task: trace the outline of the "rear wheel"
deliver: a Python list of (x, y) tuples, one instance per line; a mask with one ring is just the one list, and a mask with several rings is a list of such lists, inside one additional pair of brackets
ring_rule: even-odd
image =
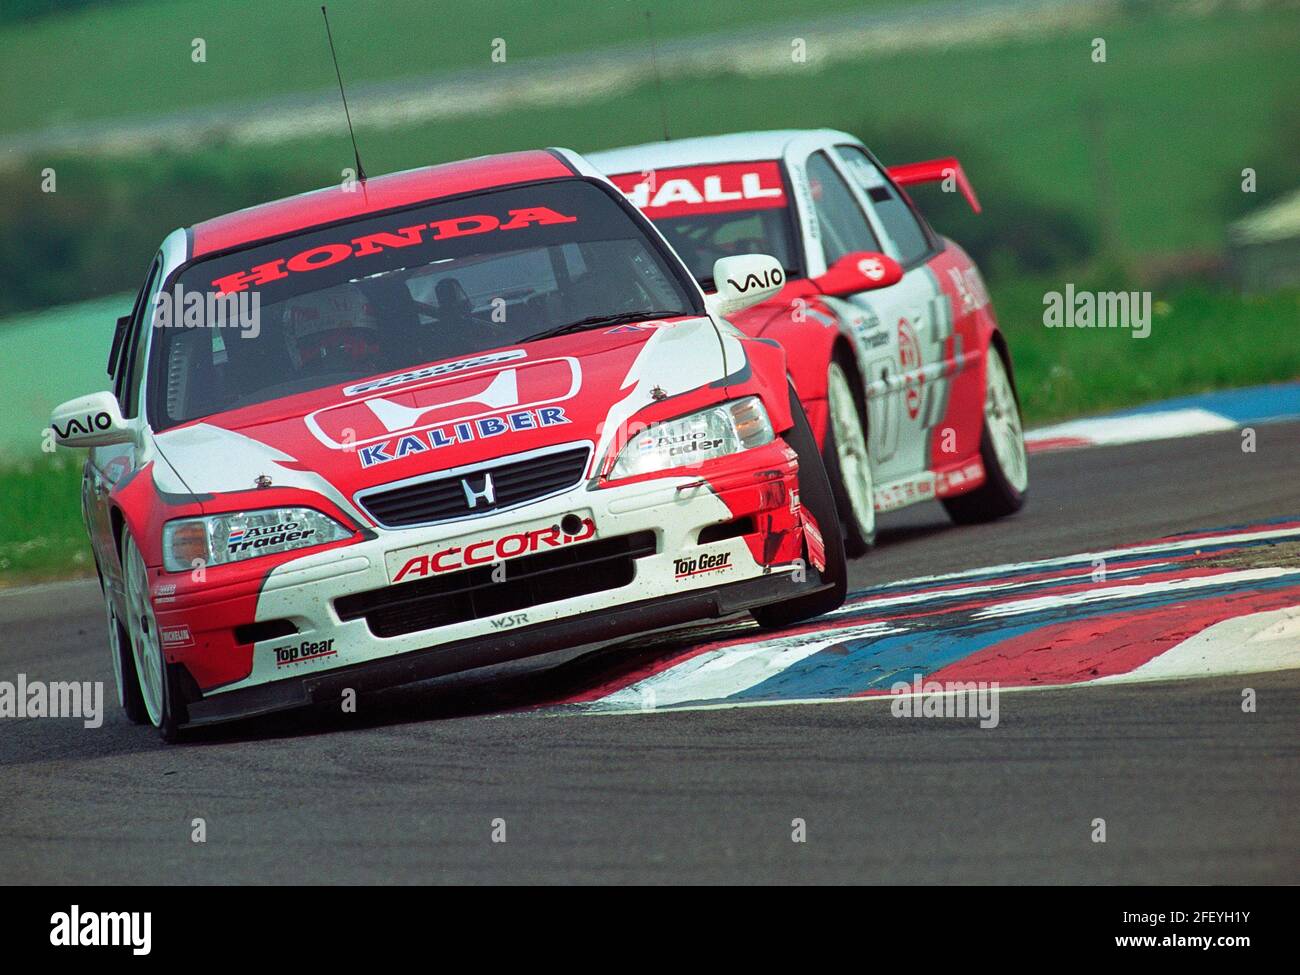
[(942, 500), (951, 519), (960, 524), (971, 524), (994, 520), (1018, 511), (1023, 505), (1028, 483), (1027, 459), (1018, 405), (1005, 364), (997, 348), (991, 346), (986, 359), (986, 393), (980, 451), (985, 471), (985, 482), (977, 490)]
[[(826, 569), (820, 573), (821, 582), (830, 583), (829, 588), (751, 610), (751, 614), (760, 625), (766, 628), (782, 627), (823, 614), (842, 606), (847, 590), (847, 569), (841, 530), (831, 486), (803, 409), (791, 386), (790, 399), (795, 426), (783, 436), (799, 458), (799, 502), (813, 515), (823, 540)], [(811, 564), (805, 570), (810, 574), (819, 572)]]
[(146, 719), (158, 730), (165, 741), (173, 741), (178, 738), (185, 715), (161, 647), (161, 636), (152, 603), (147, 570), (143, 557), (130, 535), (126, 533), (122, 545), (122, 562), (124, 570), (127, 618), (126, 628), (131, 650), (131, 658)]
[(850, 557), (862, 556), (875, 542), (876, 518), (874, 504), (874, 486), (866, 439), (865, 412), (857, 384), (851, 380), (853, 366), (837, 355), (828, 366), (828, 419), (823, 458), (843, 528), (846, 554)]

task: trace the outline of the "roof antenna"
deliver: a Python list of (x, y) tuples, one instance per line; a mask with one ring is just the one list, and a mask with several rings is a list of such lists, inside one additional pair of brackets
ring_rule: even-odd
[(660, 110), (664, 141), (671, 141), (669, 130), (661, 78), (657, 60), (656, 49), (653, 28), (653, 20), (651, 12), (648, 8), (645, 12), (651, 52), (652, 64)]
[(325, 5), (321, 5), (321, 9), (325, 22), (330, 49), (335, 69), (348, 127), (354, 151), (357, 179), (364, 183), (367, 177), (362, 164), (351, 120), (336, 53), (329, 24)]

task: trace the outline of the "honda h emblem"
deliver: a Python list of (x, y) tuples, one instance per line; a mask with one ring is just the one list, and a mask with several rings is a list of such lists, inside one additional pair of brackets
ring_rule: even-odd
[(490, 505), (495, 503), (495, 495), (493, 482), (490, 473), (484, 473), (481, 489), (475, 490), (468, 477), (461, 480), (467, 504), (470, 509), (476, 508), (481, 500)]

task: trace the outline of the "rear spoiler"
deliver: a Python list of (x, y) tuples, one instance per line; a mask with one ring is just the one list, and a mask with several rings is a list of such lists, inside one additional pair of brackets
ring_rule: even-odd
[(960, 162), (954, 156), (888, 167), (887, 171), (890, 177), (901, 187), (921, 183), (945, 181), (953, 178), (956, 185), (976, 213), (981, 212), (981, 206)]

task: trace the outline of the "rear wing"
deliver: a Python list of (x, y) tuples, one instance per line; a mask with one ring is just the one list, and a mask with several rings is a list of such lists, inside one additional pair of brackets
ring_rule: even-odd
[(981, 212), (981, 206), (960, 162), (954, 156), (888, 167), (887, 171), (890, 177), (900, 186), (905, 186), (929, 182), (938, 182), (952, 180), (976, 213)]

